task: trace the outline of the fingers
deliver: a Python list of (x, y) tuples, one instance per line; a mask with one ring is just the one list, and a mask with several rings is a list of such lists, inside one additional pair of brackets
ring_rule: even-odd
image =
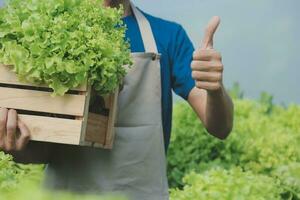
[(220, 23), (220, 17), (216, 16), (214, 16), (209, 22), (206, 28), (203, 40), (202, 41), (201, 48), (204, 49), (212, 49), (213, 47), (213, 38), (216, 31)]
[(209, 92), (214, 91), (220, 90), (222, 87), (222, 83), (223, 69), (222, 58), (221, 54), (213, 49), (213, 41), (214, 35), (220, 23), (220, 17), (214, 16), (209, 22), (206, 28), (203, 40), (202, 41), (201, 48), (193, 53), (193, 60), (191, 64), (192, 72), (192, 76), (196, 83), (196, 88), (203, 89)]
[(7, 117), (8, 109), (4, 108), (0, 108), (0, 149), (3, 149), (5, 145), (6, 129)]
[(216, 72), (209, 72), (197, 71), (193, 71), (192, 74), (193, 79), (197, 81), (201, 81), (216, 82), (222, 81), (222, 73)]
[(212, 72), (210, 71), (223, 72), (223, 64), (221, 62), (207, 61), (200, 61), (194, 60), (193, 62), (192, 60), (191, 66), (192, 70), (199, 71)]
[(16, 146), (16, 150), (20, 150), (24, 149), (28, 142), (29, 142), (30, 138), (30, 131), (28, 127), (19, 119), (18, 120), (18, 124), (17, 124), (20, 131), (20, 136), (17, 141)]
[(222, 84), (219, 82), (212, 82), (200, 81), (196, 81), (196, 87), (200, 89), (203, 89), (209, 91), (217, 91), (221, 89), (222, 88)]
[(201, 49), (203, 50), (198, 50), (194, 52), (193, 56), (193, 60), (191, 64), (192, 72), (192, 77), (196, 82), (196, 84), (197, 88), (204, 89), (208, 91), (216, 91), (221, 89), (222, 85), (223, 69), (222, 58), (220, 53), (212, 49)]
[[(18, 117), (16, 110), (11, 109), (9, 110), (5, 108), (0, 108), (0, 150), (3, 150), (8, 152), (18, 150), (16, 151), (22, 150), (26, 146), (30, 139), (30, 131), (28, 128)], [(17, 136), (16, 131), (17, 133), (17, 127), (20, 131), (20, 133), (18, 137)]]
[(6, 144), (6, 149), (7, 151), (11, 151), (11, 150), (15, 149), (16, 142), (16, 138), (17, 120), (17, 114), (16, 110), (10, 109), (8, 112), (7, 118), (6, 131), (6, 141), (5, 146)]
[(203, 49), (205, 50), (202, 49), (194, 51), (193, 56), (193, 60), (199, 60), (206, 61), (217, 60), (221, 61), (222, 59), (221, 53), (217, 52), (218, 51), (211, 49), (212, 50)]

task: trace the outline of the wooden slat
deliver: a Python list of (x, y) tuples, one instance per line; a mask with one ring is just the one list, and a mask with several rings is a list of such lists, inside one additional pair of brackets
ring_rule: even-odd
[(101, 116), (97, 116), (98, 119), (96, 121), (97, 122), (101, 121), (102, 125), (98, 124), (98, 126), (104, 126), (105, 128), (106, 129), (102, 128), (101, 131), (95, 131), (93, 134), (92, 139), (98, 139), (96, 143), (93, 146), (95, 147), (108, 149), (112, 149), (115, 136), (115, 131), (114, 126), (116, 118), (117, 110), (118, 90), (117, 88), (117, 92), (106, 97), (105, 101), (107, 105), (106, 105), (109, 110), (109, 115), (108, 117), (104, 117), (102, 116), (102, 120), (99, 119)]
[(84, 95), (75, 95), (67, 94), (63, 96), (51, 97), (49, 92), (38, 91), (12, 88), (0, 87), (0, 107), (35, 111), (51, 113), (71, 115), (79, 116), (83, 116), (85, 100), (86, 96)]
[(111, 95), (108, 95), (103, 97), (105, 106), (105, 108), (109, 109), (111, 104)]
[[(111, 149), (113, 148), (113, 144), (115, 136), (115, 131), (114, 126), (116, 118), (117, 110), (117, 104), (118, 96), (118, 92), (117, 92), (113, 94), (112, 93), (111, 98), (110, 109), (108, 122), (108, 126), (106, 135), (106, 139), (104, 148)], [(116, 91), (118, 91), (117, 89)]]
[(29, 115), (25, 115), (19, 114), (19, 118), (27, 125), (30, 130), (31, 134), (31, 140), (47, 142), (67, 144), (78, 145), (80, 139), (81, 127), (82, 121), (78, 120), (74, 120), (57, 118), (46, 117)]
[[(86, 95), (85, 102), (83, 117), (78, 118), (82, 120), (81, 135), (80, 140), (80, 145), (85, 146), (92, 146), (92, 143), (88, 141), (85, 140), (86, 136), (87, 125), (88, 121), (88, 117), (90, 101), (92, 88), (90, 85), (88, 88), (88, 92), (84, 94)], [(85, 93), (81, 92), (79, 93), (83, 93), (83, 94)]]
[(91, 142), (99, 143), (102, 145), (99, 147), (103, 147), (104, 143), (105, 145), (107, 128), (108, 121), (108, 117), (106, 116), (98, 115), (100, 114), (89, 113), (88, 118), (87, 127), (86, 131), (85, 140)]
[[(0, 83), (8, 84), (19, 85), (27, 86), (42, 87), (49, 88), (45, 85), (39, 85), (30, 83), (20, 82), (17, 77), (15, 73), (11, 71), (11, 67), (1, 64), (0, 65)], [(87, 87), (86, 84), (81, 86), (72, 89), (72, 90), (79, 91), (87, 91)]]

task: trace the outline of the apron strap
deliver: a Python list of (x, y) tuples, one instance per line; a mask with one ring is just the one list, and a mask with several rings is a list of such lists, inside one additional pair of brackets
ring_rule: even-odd
[(156, 44), (152, 30), (149, 22), (141, 11), (137, 9), (135, 5), (131, 2), (130, 1), (131, 7), (131, 8), (136, 19), (141, 33), (142, 39), (144, 44), (145, 52), (149, 52), (158, 54), (158, 52)]

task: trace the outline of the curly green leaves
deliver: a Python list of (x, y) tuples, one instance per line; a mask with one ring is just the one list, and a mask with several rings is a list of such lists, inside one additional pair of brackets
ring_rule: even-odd
[(11, 0), (6, 7), (0, 9), (0, 63), (14, 65), (14, 70), (21, 81), (46, 84), (54, 90), (54, 95), (62, 95), (71, 88), (76, 87), (85, 83), (87, 79), (99, 93), (104, 94), (114, 91), (118, 86), (121, 80), (125, 75), (125, 70), (123, 66), (131, 63), (129, 45), (124, 39), (125, 35), (125, 27), (122, 23), (121, 17), (123, 13), (121, 9), (106, 8), (102, 7), (102, 0), (97, 0), (93, 1), (87, 0), (54, 0), (48, 1), (26, 0)]

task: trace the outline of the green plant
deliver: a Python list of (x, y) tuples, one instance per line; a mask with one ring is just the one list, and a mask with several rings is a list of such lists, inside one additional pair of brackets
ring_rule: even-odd
[(30, 183), (37, 183), (41, 181), (42, 177), (42, 172), (43, 166), (41, 165), (24, 165), (16, 164), (16, 163), (12, 161), (12, 156), (11, 156), (0, 151), (0, 193), (7, 192), (15, 188), (17, 188), (20, 183), (25, 180), (29, 182)]
[(12, 161), (12, 156), (11, 156), (0, 151), (0, 200), (42, 200), (40, 199), (47, 200), (125, 200), (124, 197), (113, 196), (85, 195), (73, 194), (65, 192), (53, 192), (40, 188), (43, 176), (44, 165), (23, 165), (17, 164)]
[(9, 65), (13, 65), (13, 70), (18, 76), (21, 81), (41, 84), (45, 84), (54, 90), (54, 95), (62, 95), (70, 89), (86, 83), (86, 79), (100, 94), (106, 94), (116, 89), (125, 74), (125, 69), (123, 66), (131, 63), (129, 45), (124, 39), (125, 29), (121, 22), (122, 9), (106, 8), (102, 6), (103, 0), (51, 0), (47, 1), (31, 0), (10, 0), (5, 7), (0, 9), (0, 63)]
[(42, 189), (36, 185), (34, 184), (20, 184), (18, 188), (14, 189), (9, 192), (1, 193), (0, 198), (0, 200), (53, 200), (125, 200), (127, 199), (121, 196), (108, 196), (100, 195), (102, 196), (96, 195), (82, 195), (56, 191), (56, 192), (46, 190)]
[(299, 162), (297, 163), (290, 163), (287, 165), (281, 166), (272, 172), (272, 176), (277, 178), (280, 182), (281, 186), (282, 189), (283, 187), (285, 192), (282, 195), (284, 199), (300, 199), (300, 164)]
[[(229, 170), (237, 166), (244, 171), (250, 171), (255, 174), (271, 177), (281, 183), (280, 187), (285, 189), (282, 193), (284, 199), (299, 199), (299, 187), (296, 187), (295, 181), (290, 181), (295, 174), (295, 167), (291, 167), (291, 162), (295, 166), (300, 163), (300, 151), (299, 147), (300, 139), (300, 106), (292, 105), (285, 107), (273, 105), (272, 100), (269, 95), (264, 94), (260, 101), (234, 99), (235, 117), (234, 128), (229, 138), (225, 141), (221, 141), (209, 135), (189, 105), (182, 103), (175, 105), (174, 120), (171, 142), (168, 154), (168, 170), (170, 186), (175, 187), (183, 188), (185, 184), (181, 179), (192, 171), (202, 174), (206, 171), (216, 167), (220, 167)], [(278, 170), (284, 175), (278, 175)], [(280, 170), (284, 167), (284, 171)]]
[[(201, 169), (200, 165), (208, 163), (212, 164), (217, 164), (221, 160), (225, 159), (221, 153), (225, 147), (225, 143), (216, 139), (209, 135), (194, 112), (187, 104), (183, 103), (178, 103), (175, 107), (174, 114), (173, 118), (174, 118), (172, 130), (172, 135), (170, 145), (168, 152), (168, 169), (169, 183), (171, 187), (181, 187), (185, 184), (182, 181), (183, 176), (193, 170), (200, 173)], [(234, 155), (228, 154), (232, 157)], [(233, 145), (232, 148), (236, 148)]]
[(219, 169), (212, 169), (201, 174), (197, 174), (193, 172), (184, 177), (184, 183), (186, 184), (182, 190), (178, 189), (171, 189), (171, 200), (188, 200), (192, 199), (203, 200), (269, 200), (279, 200), (281, 191), (276, 182), (273, 178), (263, 175), (258, 175), (253, 173), (249, 171), (245, 172), (240, 168), (233, 168), (229, 170)]

